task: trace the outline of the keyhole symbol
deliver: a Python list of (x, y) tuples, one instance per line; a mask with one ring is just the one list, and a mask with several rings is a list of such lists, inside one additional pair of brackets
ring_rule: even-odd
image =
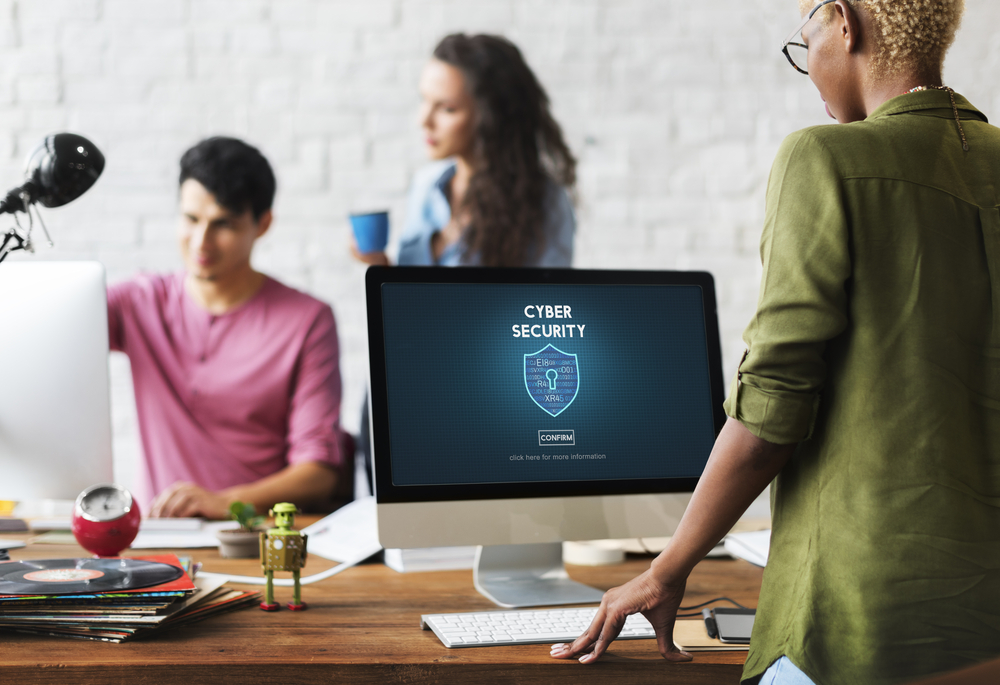
[(546, 377), (549, 381), (549, 390), (556, 390), (556, 380), (558, 376), (558, 372), (554, 369), (549, 369), (546, 373)]

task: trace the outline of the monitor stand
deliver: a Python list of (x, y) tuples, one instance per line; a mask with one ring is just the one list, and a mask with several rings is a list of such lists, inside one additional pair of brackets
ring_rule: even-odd
[(532, 544), (481, 546), (477, 548), (474, 566), (474, 585), (479, 592), (501, 607), (512, 608), (576, 604), (600, 603), (604, 592), (570, 580), (563, 564), (562, 543)]

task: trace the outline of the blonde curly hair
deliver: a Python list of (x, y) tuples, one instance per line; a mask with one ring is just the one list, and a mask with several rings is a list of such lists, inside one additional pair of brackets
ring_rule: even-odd
[[(872, 18), (879, 33), (876, 39), (876, 54), (872, 70), (884, 74), (897, 72), (904, 68), (921, 67), (939, 68), (943, 62), (945, 54), (953, 42), (965, 8), (965, 0), (846, 0), (851, 6), (866, 11)], [(804, 15), (821, 0), (799, 0), (800, 9)], [(832, 17), (833, 5), (828, 5), (819, 11), (825, 21)]]

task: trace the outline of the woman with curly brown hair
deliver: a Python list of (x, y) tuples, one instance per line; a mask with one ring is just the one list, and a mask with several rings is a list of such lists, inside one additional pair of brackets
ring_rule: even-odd
[(668, 546), (643, 575), (606, 593), (592, 627), (571, 645), (555, 645), (551, 655), (591, 663), (605, 651), (629, 614), (642, 612), (656, 628), (660, 652), (671, 661), (689, 660), (670, 640), (687, 575), (767, 485), (772, 484), (771, 544), (743, 678), (759, 685), (816, 683), (889, 684), (970, 665), (1000, 655), (1000, 131), (963, 97), (942, 84), (942, 63), (964, 10), (963, 0), (804, 0), (802, 21), (782, 48), (794, 68), (809, 75), (838, 125), (813, 127), (786, 137), (771, 170), (761, 244), (763, 271), (757, 310), (744, 335), (747, 348), (725, 406), (728, 417), (684, 518)]
[[(500, 36), (452, 34), (441, 40), (421, 75), (421, 120), (428, 157), (437, 161), (418, 173), (412, 185), (398, 259), (399, 265), (516, 267), (523, 266), (569, 267), (572, 259), (575, 219), (569, 193), (575, 182), (575, 160), (563, 139), (560, 127), (550, 114), (548, 97), (514, 44)], [(354, 255), (368, 264), (388, 264), (385, 253), (358, 254)]]

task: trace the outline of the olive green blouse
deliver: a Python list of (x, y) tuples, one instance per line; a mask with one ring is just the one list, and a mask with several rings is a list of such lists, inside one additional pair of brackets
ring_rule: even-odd
[(761, 249), (763, 273), (757, 311), (743, 336), (748, 348), (725, 409), (758, 437), (776, 443), (800, 445), (773, 484), (771, 548), (744, 678), (756, 676), (784, 654), (817, 683), (895, 683), (1000, 655), (1000, 132), (961, 96), (955, 97), (970, 150), (964, 151), (948, 92), (922, 91), (890, 99), (862, 122), (805, 129), (785, 139), (771, 172)]

